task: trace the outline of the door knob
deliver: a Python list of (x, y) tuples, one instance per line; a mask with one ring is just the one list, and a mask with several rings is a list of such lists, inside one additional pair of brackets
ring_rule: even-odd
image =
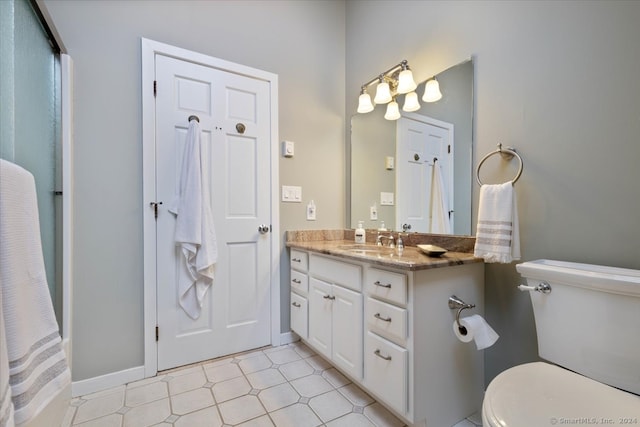
[(269, 232), (270, 230), (270, 226), (263, 224), (258, 227), (259, 234), (265, 234)]

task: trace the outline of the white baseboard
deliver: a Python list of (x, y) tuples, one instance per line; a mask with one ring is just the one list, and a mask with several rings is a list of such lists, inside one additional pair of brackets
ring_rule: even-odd
[(294, 332), (290, 331), (291, 332), (281, 333), (280, 338), (280, 345), (285, 345), (290, 343), (295, 342), (300, 340), (300, 337), (296, 334)]
[[(145, 378), (145, 369), (143, 365), (138, 367), (132, 368), (87, 379), (73, 382), (71, 392), (73, 397), (77, 397), (105, 390), (114, 387), (126, 384), (130, 382), (140, 380)], [(284, 345), (295, 342), (300, 340), (299, 336), (293, 332), (280, 333), (280, 345)]]
[(144, 378), (144, 366), (140, 366), (138, 367), (132, 368), (87, 379), (73, 382), (71, 391), (72, 397), (76, 397), (85, 395), (108, 389), (114, 387), (126, 384), (130, 382), (139, 380)]

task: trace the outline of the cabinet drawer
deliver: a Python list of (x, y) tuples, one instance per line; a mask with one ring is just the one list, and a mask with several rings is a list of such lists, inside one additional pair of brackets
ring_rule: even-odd
[(306, 274), (292, 269), (290, 272), (291, 274), (291, 288), (303, 293), (306, 295), (308, 292), (308, 275)]
[(365, 289), (370, 295), (403, 305), (407, 305), (407, 275), (373, 268), (367, 270), (365, 282)]
[(407, 337), (407, 310), (387, 303), (382, 302), (372, 298), (367, 298), (365, 313), (365, 318), (369, 328), (393, 340), (400, 341), (399, 344), (404, 344)]
[(307, 272), (308, 268), (308, 254), (305, 252), (293, 249), (292, 249), (290, 253), (290, 260), (291, 268), (301, 271)]
[(310, 257), (310, 271), (312, 276), (321, 278), (328, 282), (340, 285), (344, 287), (358, 291), (362, 291), (361, 276), (361, 267), (357, 265), (351, 264), (312, 254)]
[(394, 409), (401, 413), (407, 412), (408, 406), (408, 351), (367, 330), (365, 341), (365, 385), (382, 400)]
[(291, 292), (291, 308), (290, 312), (291, 314), (290, 319), (291, 329), (301, 337), (306, 340), (308, 337), (308, 310), (307, 299)]

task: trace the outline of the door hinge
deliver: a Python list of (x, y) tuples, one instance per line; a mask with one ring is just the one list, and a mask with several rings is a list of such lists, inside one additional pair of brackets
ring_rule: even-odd
[(155, 328), (155, 339), (157, 343), (159, 340), (159, 328), (157, 325)]
[(157, 82), (158, 81), (154, 80), (153, 85), (153, 92), (155, 98), (157, 95)]
[(150, 202), (150, 206), (154, 209), (154, 216), (157, 221), (158, 215), (158, 207), (164, 203), (162, 202)]
[(451, 152), (451, 146), (449, 143), (448, 148), (448, 154), (452, 153)]

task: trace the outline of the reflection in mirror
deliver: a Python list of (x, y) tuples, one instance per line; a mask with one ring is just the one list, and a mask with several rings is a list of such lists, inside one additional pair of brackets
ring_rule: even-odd
[[(436, 75), (443, 96), (439, 101), (431, 103), (422, 102), (420, 110), (412, 113), (401, 112), (403, 117), (396, 121), (384, 120), (385, 106), (378, 106), (373, 112), (352, 116), (351, 124), (351, 228), (356, 227), (359, 221), (363, 221), (365, 228), (379, 228), (383, 225), (389, 229), (398, 230), (412, 226), (406, 231), (427, 233), (471, 235), (472, 140), (473, 130), (473, 83), (474, 69), (472, 60), (468, 60)], [(447, 206), (446, 216), (450, 225), (449, 232), (443, 231), (441, 221), (434, 221), (438, 216), (438, 201)], [(434, 169), (437, 165), (443, 187), (433, 186)], [(443, 199), (436, 193), (432, 194), (433, 188), (442, 189)], [(419, 84), (418, 93), (423, 93), (425, 82)], [(399, 97), (398, 102), (401, 106), (404, 100)]]

